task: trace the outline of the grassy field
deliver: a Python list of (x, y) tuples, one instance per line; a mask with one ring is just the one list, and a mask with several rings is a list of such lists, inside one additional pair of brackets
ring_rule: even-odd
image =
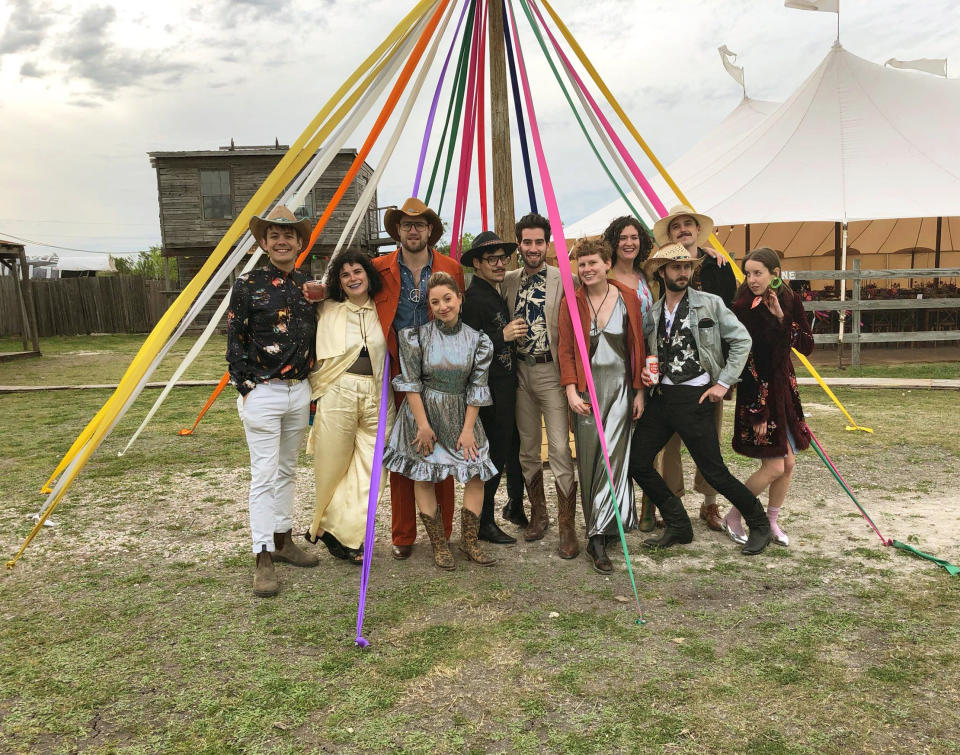
[[(423, 544), (406, 563), (389, 558), (389, 504), (380, 506), (365, 633), (372, 647), (362, 652), (353, 645), (359, 571), (321, 551), (318, 569), (279, 567), (283, 591), (275, 600), (254, 599), (246, 514), (247, 454), (232, 395), (216, 403), (195, 437), (176, 437), (175, 430), (191, 423), (210, 389), (176, 389), (152, 424), (127, 456), (116, 456), (158, 392), (148, 390), (84, 470), (65, 501), (13, 571), (0, 572), (0, 752), (612, 752), (726, 753), (957, 752), (960, 743), (960, 581), (934, 565), (882, 546), (812, 452), (803, 454), (782, 520), (792, 543), (747, 560), (725, 538), (695, 523), (695, 543), (661, 553), (643, 552), (638, 532), (626, 536), (647, 624), (638, 627), (622, 553), (612, 553), (616, 572), (607, 578), (592, 573), (584, 557), (564, 562), (557, 557), (555, 523), (542, 542), (490, 549), (502, 560), (489, 570), (459, 562), (452, 574), (435, 569)], [(846, 432), (841, 415), (817, 389), (801, 391), (811, 425), (884, 533), (960, 564), (960, 436), (954, 431), (960, 399), (952, 392), (837, 390), (837, 394), (859, 424), (874, 428), (874, 435)], [(38, 487), (109, 394), (106, 390), (0, 394), (0, 422), (7, 451), (0, 459), (0, 549), (5, 560), (17, 550), (43, 500)], [(47, 339), (44, 359), (0, 364), (0, 385), (115, 382), (136, 349), (135, 338), (102, 336), (91, 339)], [(303, 455), (297, 513), (300, 530), (311, 514), (312, 459)], [(189, 378), (215, 379), (222, 372), (223, 343), (207, 348)], [(735, 474), (748, 475), (755, 463), (726, 453)]]

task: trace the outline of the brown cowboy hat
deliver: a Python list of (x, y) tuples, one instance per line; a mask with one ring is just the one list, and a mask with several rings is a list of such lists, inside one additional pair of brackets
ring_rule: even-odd
[(659, 220), (654, 224), (653, 231), (657, 244), (662, 246), (670, 243), (669, 230), (670, 223), (678, 217), (686, 215), (692, 217), (698, 223), (700, 231), (697, 240), (697, 246), (703, 246), (713, 232), (714, 228), (713, 220), (708, 216), (696, 212), (686, 205), (678, 205), (671, 208), (669, 214)]
[(698, 257), (692, 257), (685, 247), (679, 243), (668, 243), (651, 256), (644, 262), (643, 267), (644, 272), (648, 279), (652, 279), (654, 274), (667, 264), (673, 262), (692, 262), (695, 269), (702, 263), (702, 258)]
[(258, 243), (262, 244), (267, 227), (271, 225), (295, 228), (299, 234), (302, 244), (306, 244), (311, 235), (313, 224), (309, 218), (298, 220), (292, 212), (284, 205), (277, 205), (266, 217), (256, 216), (251, 218), (249, 228)]
[(502, 249), (507, 256), (517, 249), (517, 243), (503, 241), (493, 231), (483, 231), (474, 238), (470, 249), (462, 254), (460, 261), (461, 265), (475, 268), (476, 259), (487, 252), (491, 252), (497, 249)]
[(417, 198), (411, 196), (400, 208), (391, 207), (384, 213), (384, 227), (389, 236), (399, 242), (398, 224), (404, 216), (415, 217), (421, 217), (431, 225), (431, 231), (428, 241), (429, 246), (434, 246), (439, 240), (443, 233), (443, 225), (440, 217)]

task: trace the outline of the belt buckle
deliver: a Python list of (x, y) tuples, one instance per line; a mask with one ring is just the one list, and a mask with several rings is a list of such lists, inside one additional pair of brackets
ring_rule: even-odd
[(525, 355), (524, 360), (528, 366), (534, 367), (537, 364), (535, 356), (532, 353)]

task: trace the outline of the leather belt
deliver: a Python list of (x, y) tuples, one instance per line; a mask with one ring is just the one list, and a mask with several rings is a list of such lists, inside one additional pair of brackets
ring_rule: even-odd
[(265, 383), (282, 384), (284, 383), (289, 384), (297, 384), (305, 381), (304, 379), (286, 378), (271, 378), (264, 381)]
[(529, 355), (521, 357), (524, 362), (529, 365), (549, 363), (553, 361), (552, 353), (548, 351), (542, 354), (536, 355)]

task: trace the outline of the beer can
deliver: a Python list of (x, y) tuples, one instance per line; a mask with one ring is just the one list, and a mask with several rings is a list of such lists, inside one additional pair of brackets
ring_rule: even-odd
[(657, 384), (659, 381), (659, 361), (657, 356), (653, 355), (646, 357), (646, 366), (651, 378), (653, 384)]

